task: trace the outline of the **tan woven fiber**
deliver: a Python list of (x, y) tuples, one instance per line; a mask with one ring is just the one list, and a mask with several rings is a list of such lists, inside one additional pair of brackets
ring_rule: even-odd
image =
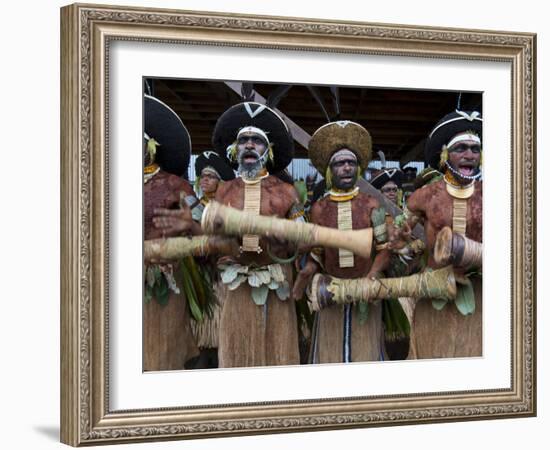
[[(338, 202), (338, 217), (337, 222), (339, 230), (352, 230), (352, 210), (351, 201), (347, 201), (343, 202)], [(351, 251), (340, 248), (338, 252), (339, 258), (339, 267), (344, 268), (354, 267), (354, 256)]]
[(191, 238), (183, 237), (176, 237), (172, 238), (148, 240), (144, 241), (144, 257), (145, 261), (158, 260), (177, 260), (187, 256), (206, 256), (214, 254), (230, 255), (238, 253), (238, 245), (234, 239), (217, 236), (207, 236), (196, 236)]
[(253, 215), (241, 210), (222, 205), (216, 202), (210, 202), (205, 209), (202, 219), (202, 227), (205, 232), (211, 234), (221, 234), (233, 236), (242, 236), (246, 234), (257, 234), (263, 237), (269, 237), (274, 236), (281, 239), (285, 239), (291, 242), (324, 247), (343, 248), (368, 259), (371, 253), (373, 234), (372, 228), (357, 230), (344, 231), (302, 222), (297, 222), (274, 217)]
[(434, 251), (434, 256), (435, 262), (439, 265), (443, 265), (452, 264), (456, 267), (466, 268), (471, 267), (482, 268), (483, 244), (458, 233), (454, 232), (448, 227), (444, 227), (437, 235)]
[(468, 238), (464, 237), (464, 241), (465, 247), (463, 256), (459, 264), (460, 267), (475, 267), (482, 268), (483, 244)]
[[(441, 269), (398, 278), (374, 279), (363, 278), (353, 279), (342, 279), (319, 274), (314, 277), (313, 287), (318, 289), (311, 297), (313, 310), (322, 309), (321, 305), (338, 304), (351, 304), (363, 301), (373, 301), (379, 299), (387, 299), (401, 297), (428, 298), (440, 298), (451, 300), (456, 297), (456, 283), (452, 266), (448, 266)], [(321, 292), (321, 277), (325, 277), (326, 292)], [(327, 298), (326, 293), (332, 298)]]
[(467, 200), (463, 199), (453, 198), (453, 224), (452, 228), (454, 232), (464, 235), (466, 234), (466, 230), (467, 222), (466, 218), (467, 214)]
[[(244, 206), (244, 211), (255, 216), (259, 216), (261, 203), (261, 182), (251, 184), (249, 183), (245, 183)], [(254, 234), (246, 234), (242, 236), (242, 250), (245, 252), (260, 252), (259, 243), (259, 236)]]

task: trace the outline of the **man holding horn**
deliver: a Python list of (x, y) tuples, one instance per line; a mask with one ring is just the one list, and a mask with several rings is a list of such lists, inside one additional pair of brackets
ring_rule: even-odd
[[(182, 207), (188, 208), (197, 202), (190, 184), (181, 176), (187, 173), (191, 150), (190, 135), (179, 117), (169, 106), (152, 96), (144, 95), (144, 132), (143, 153), (144, 167), (143, 182), (144, 238), (147, 240), (178, 235), (172, 230), (160, 229), (155, 226), (155, 209), (160, 208), (173, 212), (179, 212)], [(186, 361), (198, 355), (199, 352), (191, 332), (188, 302), (180, 276), (181, 260), (161, 263), (146, 261), (144, 267), (145, 295), (143, 309), (143, 370), (178, 370), (184, 368)]]
[[(223, 257), (218, 260), (218, 268), (223, 285), (223, 307), (220, 321), (218, 354), (220, 367), (240, 367), (299, 364), (298, 331), (295, 304), (290, 299), (290, 288), (292, 281), (292, 269), (288, 262), (288, 245), (274, 239), (267, 239), (251, 234), (246, 234), (241, 238), (239, 255)], [(237, 168), (238, 178), (226, 182), (218, 188), (215, 198), (216, 202), (256, 215), (276, 217), (303, 221), (303, 210), (296, 191), (293, 186), (270, 174), (283, 170), (291, 161), (294, 151), (293, 138), (287, 126), (277, 113), (265, 105), (253, 102), (245, 102), (233, 106), (223, 113), (216, 125), (213, 136), (213, 144), (218, 154), (227, 155), (232, 164)], [(167, 211), (160, 211), (159, 221), (167, 220), (167, 228), (179, 228), (181, 232), (197, 226), (189, 224), (188, 216), (181, 222), (183, 215)]]
[[(315, 272), (319, 271), (339, 278), (352, 279), (363, 277), (378, 278), (389, 262), (390, 252), (386, 249), (376, 252), (376, 244), (382, 244), (386, 241), (385, 211), (374, 197), (359, 191), (357, 184), (362, 168), (366, 167), (371, 157), (372, 145), (371, 137), (367, 130), (359, 124), (348, 121), (339, 121), (326, 124), (315, 132), (309, 144), (309, 157), (319, 172), (324, 174), (328, 192), (325, 197), (313, 204), (311, 211), (311, 223), (341, 230), (355, 230), (372, 228), (374, 232), (368, 236), (366, 245), (371, 253), (369, 257), (355, 255), (350, 251), (337, 248), (319, 247), (312, 249), (305, 266), (300, 272), (293, 290), (294, 299), (301, 298), (305, 286)], [(311, 359), (313, 363), (325, 363), (381, 360), (384, 354), (383, 344), (382, 311), (380, 302), (364, 302), (356, 304), (333, 305), (319, 312), (314, 326)]]
[[(428, 257), (427, 265), (430, 270), (452, 262), (455, 267), (458, 285), (458, 293), (453, 305), (443, 301), (422, 299), (416, 303), (411, 332), (411, 343), (412, 357), (421, 358), (465, 357), (482, 356), (482, 298), (480, 270), (481, 266), (482, 214), (481, 150), (482, 118), (478, 112), (457, 111), (445, 115), (436, 125), (427, 141), (425, 149), (426, 162), (433, 168), (439, 168), (444, 174), (443, 179), (418, 189), (409, 197), (403, 225), (393, 242), (408, 237), (413, 226), (418, 222), (423, 223), (426, 234)], [(444, 247), (441, 240), (446, 236), (460, 244), (460, 249), (454, 249), (455, 256), (460, 253), (461, 258), (442, 258), (437, 249)]]

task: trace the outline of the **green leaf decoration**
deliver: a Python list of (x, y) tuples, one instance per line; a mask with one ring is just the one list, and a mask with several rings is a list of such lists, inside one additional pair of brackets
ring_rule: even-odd
[(240, 273), (244, 274), (248, 274), (249, 270), (249, 266), (245, 266), (237, 265), (238, 271)]
[(196, 293), (194, 289), (191, 275), (185, 266), (185, 262), (182, 260), (181, 271), (180, 269), (182, 286), (187, 300), (187, 305), (191, 314), (194, 319), (198, 321), (202, 320), (202, 315), (198, 307), (197, 302)]
[(228, 285), (228, 289), (230, 290), (234, 290), (238, 288), (247, 278), (247, 275), (241, 274), (239, 274), (235, 280), (234, 280)]
[[(387, 241), (387, 230), (385, 224), (386, 211), (384, 207), (374, 208), (371, 214), (371, 219), (373, 228), (375, 228), (375, 236), (376, 242), (380, 243)], [(377, 227), (384, 227), (381, 231), (377, 230)]]
[(283, 282), (285, 279), (285, 277), (281, 267), (279, 264), (272, 264), (268, 266), (268, 269), (272, 279), (278, 282)]
[(385, 301), (384, 300), (383, 317), (384, 323), (388, 332), (396, 335), (405, 337), (410, 335), (410, 324), (406, 315), (398, 299), (390, 299)]
[(199, 306), (192, 296), (188, 299), (188, 303), (190, 311), (194, 319), (198, 322), (202, 322), (204, 318), (204, 316)]
[(305, 203), (307, 199), (307, 187), (304, 181), (294, 181), (294, 186), (298, 194), (300, 201), (301, 204), (305, 204)]
[(239, 266), (237, 265), (228, 265), (221, 273), (221, 277), (222, 281), (224, 284), (228, 284), (232, 282), (238, 276), (239, 272)]
[(404, 224), (407, 218), (405, 214), (400, 214), (394, 218), (394, 224), (398, 227), (402, 227)]
[(289, 298), (290, 294), (290, 288), (288, 282), (284, 282), (276, 289), (276, 293), (279, 299), (281, 300), (285, 300)]
[(369, 304), (366, 302), (359, 302), (357, 305), (358, 311), (359, 325), (363, 325), (367, 322), (369, 310)]
[(475, 267), (472, 267), (466, 272), (465, 276), (470, 279), (475, 278), (480, 278), (482, 277), (482, 273), (480, 269)]
[(151, 286), (146, 285), (145, 287), (144, 298), (144, 303), (146, 304), (150, 303), (153, 297), (153, 290)]
[(155, 161), (155, 157), (157, 152), (157, 147), (161, 145), (153, 138), (150, 138), (147, 143), (147, 151), (149, 155), (151, 163)]
[(155, 284), (157, 280), (161, 278), (161, 273), (160, 269), (158, 265), (152, 265), (147, 267), (146, 272), (146, 282), (148, 286), (152, 288)]
[(374, 227), (385, 224), (385, 219), (386, 213), (385, 209), (383, 206), (376, 208), (371, 212), (371, 218), (373, 227)]
[(266, 303), (269, 290), (267, 286), (263, 285), (259, 287), (253, 287), (251, 290), (252, 298), (255, 304), (259, 306), (263, 306)]
[(201, 283), (205, 291), (206, 301), (202, 311), (210, 318), (214, 317), (213, 316), (214, 310), (215, 305), (219, 305), (218, 300), (214, 292), (210, 270), (212, 270), (211, 266), (207, 265), (198, 265), (198, 271), (200, 278)]
[(201, 309), (198, 303), (197, 296), (196, 292), (193, 285), (192, 278), (185, 268), (183, 264), (181, 269), (182, 277), (182, 286), (186, 297), (189, 310), (194, 320), (200, 323), (203, 319), (203, 314)]
[(271, 280), (271, 275), (269, 271), (270, 270), (258, 270), (260, 271), (255, 271), (259, 280), (260, 280), (260, 284), (269, 284)]
[(475, 311), (475, 298), (473, 286), (470, 280), (466, 279), (459, 284), (457, 282), (457, 296), (455, 302), (456, 307), (462, 315), (472, 315)]
[(399, 255), (393, 253), (391, 256), (390, 268), (386, 272), (389, 277), (400, 277), (408, 275), (408, 268), (409, 268), (408, 264), (400, 259)]
[(168, 303), (169, 293), (169, 288), (167, 283), (164, 278), (160, 278), (157, 282), (153, 288), (153, 295), (156, 300), (160, 305), (164, 306)]
[(184, 268), (184, 277), (186, 271), (189, 276), (196, 294), (196, 299), (197, 303), (201, 309), (201, 311), (205, 309), (208, 302), (208, 286), (205, 285), (203, 277), (201, 277), (200, 272), (200, 268), (196, 261), (193, 257), (189, 256), (183, 259)]
[(432, 305), (435, 309), (439, 311), (443, 309), (446, 305), (447, 304), (447, 300), (443, 299), (433, 299), (432, 301)]
[(259, 276), (257, 271), (254, 271), (248, 274), (248, 282), (251, 287), (258, 287), (262, 284)]

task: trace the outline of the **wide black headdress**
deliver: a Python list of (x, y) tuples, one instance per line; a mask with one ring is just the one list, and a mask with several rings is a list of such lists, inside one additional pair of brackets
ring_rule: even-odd
[(233, 170), (230, 166), (226, 158), (223, 157), (214, 151), (208, 150), (200, 154), (195, 161), (195, 173), (198, 178), (205, 167), (213, 167), (220, 176), (223, 181), (227, 181), (235, 178), (235, 174)]
[[(233, 106), (224, 112), (217, 121), (213, 134), (212, 142), (217, 153), (223, 157), (227, 156), (227, 149), (235, 142), (238, 133), (243, 127), (252, 126), (261, 129), (266, 134), (273, 149), (273, 162), (268, 162), (267, 169), (272, 173), (276, 173), (284, 169), (292, 160), (294, 153), (294, 145), (293, 138), (287, 126), (281, 117), (273, 110), (265, 105), (254, 102), (244, 102)], [(231, 164), (236, 167), (236, 161), (231, 161)]]
[(404, 173), (398, 168), (387, 168), (381, 170), (374, 174), (373, 178), (370, 180), (370, 184), (374, 187), (379, 190), (387, 183), (392, 180), (400, 189), (403, 182), (404, 177)]
[(167, 105), (158, 99), (149, 95), (145, 95), (144, 102), (144, 130), (148, 138), (153, 138), (160, 144), (157, 148), (155, 160), (164, 171), (187, 178), (187, 171), (189, 163), (191, 151), (191, 141), (189, 133), (178, 115)]
[(436, 125), (432, 131), (425, 145), (425, 163), (435, 169), (439, 168), (440, 155), (443, 147), (455, 136), (461, 132), (472, 131), (482, 139), (482, 125), (483, 121), (481, 115), (476, 111), (461, 111), (457, 110), (444, 116)]

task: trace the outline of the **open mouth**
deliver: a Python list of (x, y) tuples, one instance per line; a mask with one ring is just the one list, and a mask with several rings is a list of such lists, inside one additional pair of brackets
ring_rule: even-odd
[(353, 181), (353, 177), (349, 176), (351, 177), (341, 177), (341, 181), (345, 183), (348, 183)]
[(247, 152), (243, 154), (242, 158), (242, 162), (246, 164), (254, 164), (257, 160), (258, 162), (259, 156), (254, 152)]
[(467, 163), (464, 163), (459, 165), (458, 170), (461, 175), (468, 176), (473, 176), (475, 173), (475, 166), (471, 164)]

